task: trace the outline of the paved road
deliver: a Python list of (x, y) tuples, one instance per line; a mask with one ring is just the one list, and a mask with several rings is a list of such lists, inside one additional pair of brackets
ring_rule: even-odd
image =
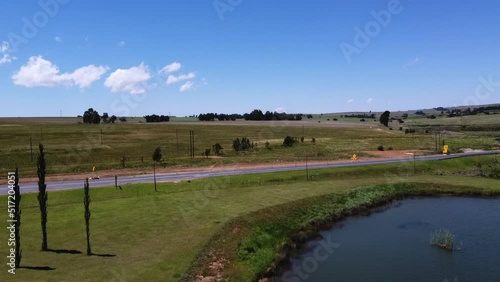
[[(253, 174), (271, 172), (302, 170), (306, 169), (306, 165), (302, 164), (297, 166), (291, 165), (260, 168), (247, 168), (217, 171), (210, 171), (204, 170), (174, 173), (164, 173), (156, 175), (157, 182), (171, 182), (218, 176), (225, 176), (247, 174)], [(329, 164), (318, 164), (308, 165), (308, 169), (345, 167), (356, 166), (411, 162), (413, 159), (412, 155), (407, 157), (391, 159), (359, 161), (355, 162), (352, 161), (340, 162)], [(415, 157), (415, 161), (422, 161), (439, 160), (457, 158), (471, 156), (500, 154), (500, 151), (489, 151), (485, 152), (477, 152), (463, 153), (448, 155), (441, 155), (419, 156)], [(76, 189), (83, 187), (83, 179), (76, 181), (69, 181), (51, 182), (47, 183), (47, 190), (52, 191)], [(137, 183), (153, 183), (153, 175), (137, 175), (139, 176), (119, 177), (118, 181), (118, 185), (132, 184)], [(101, 179), (91, 180), (91, 187), (95, 187), (114, 186), (114, 178), (105, 178)], [(37, 192), (38, 188), (37, 183), (23, 183), (21, 178), (21, 193)], [(6, 195), (8, 190), (7, 185), (3, 185), (0, 189), (0, 195)]]

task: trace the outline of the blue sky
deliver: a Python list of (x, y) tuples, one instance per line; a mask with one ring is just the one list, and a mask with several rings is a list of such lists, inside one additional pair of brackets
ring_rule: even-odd
[(258, 108), (265, 110), (283, 110), (287, 112), (320, 113), (351, 111), (403, 110), (455, 105), (500, 103), (500, 23), (498, 19), (499, 1), (366, 0), (362, 1), (336, 0), (216, 0), (196, 1), (192, 0), (146, 1), (49, 0), (31, 1), (3, 0), (0, 5), (0, 116), (60, 116), (75, 116), (92, 107), (98, 111), (118, 115), (168, 114), (182, 116), (207, 112), (242, 113)]

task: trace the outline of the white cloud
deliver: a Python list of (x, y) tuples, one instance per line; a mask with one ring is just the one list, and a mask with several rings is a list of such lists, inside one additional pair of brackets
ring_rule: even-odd
[(74, 83), (80, 87), (81, 88), (86, 88), (90, 87), (93, 82), (99, 80), (103, 74), (104, 75), (109, 69), (110, 68), (101, 66), (97, 67), (93, 65), (89, 65), (78, 69), (73, 72), (70, 76)]
[(346, 103), (350, 104), (354, 102), (354, 99), (352, 98), (346, 101), (348, 102)]
[(27, 64), (22, 66), (12, 77), (13, 83), (17, 85), (28, 87), (54, 87), (62, 85), (68, 86), (72, 86), (76, 85), (82, 88), (90, 87), (92, 83), (100, 79), (103, 74), (107, 72), (108, 67), (90, 65), (77, 69), (71, 73), (67, 73), (59, 74), (59, 68), (41, 56), (31, 56)]
[(12, 59), (15, 59), (15, 57), (12, 57), (8, 54), (3, 54), (3, 55), (0, 59), (0, 64), (8, 63), (12, 61)]
[(57, 42), (62, 42), (62, 38), (59, 36), (57, 36), (53, 39)]
[(366, 103), (371, 104), (372, 103), (374, 99), (372, 98), (368, 98), (370, 99), (367, 99)]
[(274, 112), (282, 113), (286, 112), (286, 107), (279, 107), (275, 109)]
[(123, 47), (127, 44), (126, 43), (125, 41), (121, 41), (118, 43), (118, 47)]
[(194, 84), (190, 81), (188, 81), (182, 85), (179, 90), (180, 92), (184, 92), (193, 88)]
[(9, 43), (5, 41), (4, 40), (0, 46), (0, 53), (5, 53), (9, 51), (10, 47)]
[(167, 80), (166, 83), (167, 85), (179, 82), (180, 81), (191, 79), (195, 77), (196, 76), (194, 72), (192, 72), (188, 73), (190, 74), (177, 76), (173, 75), (169, 75)]
[(104, 84), (106, 87), (110, 88), (112, 92), (126, 92), (132, 94), (141, 94), (146, 92), (145, 88), (141, 84), (146, 82), (152, 77), (148, 70), (147, 66), (142, 63), (138, 66), (127, 69), (118, 69), (109, 75)]
[(4, 40), (0, 46), (0, 65), (5, 63), (9, 63), (13, 60), (16, 60), (17, 58), (8, 54), (11, 52), (9, 43), (5, 41)]
[(178, 71), (181, 67), (182, 66), (181, 63), (176, 62), (170, 63), (172, 64), (167, 65), (160, 70), (159, 73), (170, 73)]
[(418, 64), (422, 62), (423, 57), (416, 57), (416, 58), (410, 60), (404, 65), (404, 69), (405, 68), (411, 67)]

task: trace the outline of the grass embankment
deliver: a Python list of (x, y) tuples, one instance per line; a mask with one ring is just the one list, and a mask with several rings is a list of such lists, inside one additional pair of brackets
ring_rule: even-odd
[[(335, 169), (310, 170), (311, 181), (305, 181), (305, 172), (300, 171), (215, 178), (176, 183), (160, 183), (155, 194), (152, 184), (124, 185), (122, 191), (111, 188), (91, 188), (91, 216), (90, 225), (92, 249), (96, 254), (113, 256), (88, 256), (74, 251), (84, 252), (86, 248), (83, 197), (83, 190), (56, 192), (49, 192), (48, 209), (48, 248), (67, 251), (61, 253), (40, 251), (41, 242), (40, 217), (36, 194), (24, 194), (22, 200), (22, 216), (21, 235), (23, 255), (22, 265), (34, 267), (48, 266), (55, 269), (47, 271), (30, 269), (18, 269), (15, 276), (8, 275), (5, 263), (0, 275), (0, 281), (154, 281), (160, 279), (167, 281), (178, 281), (188, 273), (198, 273), (198, 269), (189, 271), (192, 262), (206, 251), (207, 241), (213, 238), (209, 244), (220, 246), (217, 238), (235, 224), (241, 229), (233, 235), (226, 233), (229, 246), (238, 246), (238, 242), (245, 242), (250, 248), (259, 232), (249, 224), (253, 221), (263, 232), (268, 233), (267, 225), (274, 221), (277, 225), (276, 233), (269, 233), (275, 239), (263, 240), (265, 254), (248, 252), (240, 258), (237, 247), (233, 249), (236, 259), (226, 266), (228, 277), (244, 281), (261, 273), (260, 267), (269, 266), (288, 235), (295, 233), (279, 221), (290, 222), (297, 220), (297, 225), (289, 225), (296, 229), (302, 224), (306, 225), (331, 212), (329, 205), (313, 207), (315, 202), (323, 199), (337, 199), (334, 193), (342, 193), (356, 187), (392, 183), (435, 183), (433, 187), (444, 187), (451, 184), (472, 187), (467, 190), (482, 193), (500, 186), (499, 180), (465, 176), (459, 175), (475, 164), (482, 164), (482, 169), (499, 164), (493, 156), (431, 162), (417, 163), (414, 175), (412, 163)], [(292, 207), (301, 208), (311, 213), (290, 213), (290, 220), (279, 216)], [(7, 228), (0, 228), (0, 238), (8, 238)], [(366, 200), (380, 194), (373, 187)], [(5, 208), (8, 199), (4, 196), (0, 198), (1, 206)], [(457, 175), (434, 175), (435, 170)], [(267, 243), (279, 242), (269, 250)], [(2, 249), (1, 257), (7, 257), (6, 249)], [(365, 198), (363, 190), (358, 191), (358, 195)], [(361, 199), (345, 201), (354, 204)]]
[[(279, 272), (289, 256), (295, 254), (299, 245), (307, 240), (318, 237), (318, 230), (324, 229), (346, 216), (364, 214), (372, 208), (389, 203), (393, 200), (416, 196), (456, 195), (463, 196), (500, 196), (500, 187), (493, 187), (472, 188), (465, 186), (457, 186), (446, 184), (424, 183), (399, 183), (395, 184), (374, 185), (353, 190), (332, 193), (299, 200), (281, 205), (263, 209), (235, 219), (226, 224), (211, 240), (194, 265), (191, 275), (187, 277), (185, 281), (193, 281), (203, 277), (216, 277), (220, 275), (229, 281), (255, 281), (266, 276)], [(221, 265), (224, 267), (214, 268), (214, 265)]]
[[(423, 131), (405, 135), (403, 131), (382, 129), (375, 122), (372, 127), (339, 127), (333, 123), (323, 122), (320, 127), (316, 122), (300, 121), (283, 123), (278, 121), (264, 122), (248, 125), (241, 121), (238, 126), (229, 122), (176, 124), (172, 123), (151, 124), (141, 123), (99, 125), (77, 124), (73, 118), (63, 123), (56, 118), (46, 120), (0, 119), (0, 174), (6, 174), (19, 165), (21, 176), (36, 176), (36, 168), (37, 144), (44, 143), (49, 174), (91, 172), (92, 167), (96, 166), (98, 170), (128, 168), (143, 168), (152, 167), (151, 156), (155, 147), (161, 146), (164, 161), (159, 165), (165, 167), (184, 167), (276, 162), (312, 160), (348, 160), (355, 152), (360, 158), (368, 155), (362, 151), (374, 151), (380, 143), (386, 148), (391, 147), (395, 150), (419, 149), (426, 150), (435, 150), (434, 134)], [(487, 149), (500, 149), (500, 144), (495, 136), (482, 133), (482, 136), (459, 134), (442, 137), (450, 147), (451, 152), (455, 152), (462, 148)], [(247, 137), (258, 145), (253, 151), (241, 153), (232, 150), (232, 140)], [(224, 149), (224, 156), (204, 159), (201, 154), (216, 143), (220, 143)], [(288, 148), (282, 146), (283, 140), (287, 135), (298, 137), (305, 136), (305, 141)], [(197, 158), (189, 159), (189, 130), (195, 132), (195, 151)], [(33, 162), (30, 153), (30, 136), (33, 144)], [(266, 141), (270, 143), (270, 150), (265, 145)], [(317, 141), (312, 144), (312, 137)]]

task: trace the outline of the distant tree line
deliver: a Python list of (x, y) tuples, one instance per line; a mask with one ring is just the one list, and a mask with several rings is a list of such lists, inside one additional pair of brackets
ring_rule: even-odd
[(144, 117), (147, 123), (148, 122), (167, 122), (171, 119), (170, 118), (169, 116), (161, 115), (151, 114), (153, 115), (145, 115)]
[(92, 108), (90, 108), (84, 112), (83, 116), (78, 116), (83, 118), (83, 123), (90, 124), (110, 123), (114, 123), (116, 120), (120, 120), (122, 122), (126, 122), (126, 118), (124, 117), (117, 118), (115, 115), (109, 116), (108, 113), (103, 113), (102, 116), (97, 111)]
[(350, 115), (345, 115), (342, 117), (347, 118), (358, 118), (363, 119), (361, 118), (368, 119), (376, 119), (376, 115), (374, 114), (352, 114)]
[[(291, 114), (266, 111), (264, 114), (260, 109), (256, 109), (251, 112), (243, 114), (244, 115), (238, 114), (222, 114), (212, 113), (200, 114), (197, 116), (199, 121), (216, 121), (214, 120), (225, 121), (231, 120), (233, 121), (237, 119), (242, 119), (255, 121), (268, 120), (302, 120), (304, 114)], [(312, 118), (312, 115), (309, 117)]]
[(500, 111), (500, 105), (494, 105), (490, 106), (485, 106), (471, 109), (470, 107), (466, 109), (462, 110), (463, 109), (454, 109), (446, 111), (446, 116), (448, 117), (465, 116), (481, 114), (490, 114), (489, 110), (490, 111)]
[(243, 116), (245, 120), (252, 120), (256, 121), (265, 120), (292, 120), (290, 121), (297, 120), (302, 120), (303, 114), (288, 114), (284, 112), (280, 113), (279, 113), (275, 111), (273, 112), (267, 111), (264, 113), (260, 110), (259, 109), (255, 109), (250, 113), (245, 113)]
[(234, 121), (237, 119), (243, 119), (243, 116), (240, 114), (223, 114), (211, 113), (207, 113), (205, 114), (199, 114), (198, 116), (198, 120), (201, 121), (213, 121), (217, 120), (222, 121), (226, 121), (230, 120)]

